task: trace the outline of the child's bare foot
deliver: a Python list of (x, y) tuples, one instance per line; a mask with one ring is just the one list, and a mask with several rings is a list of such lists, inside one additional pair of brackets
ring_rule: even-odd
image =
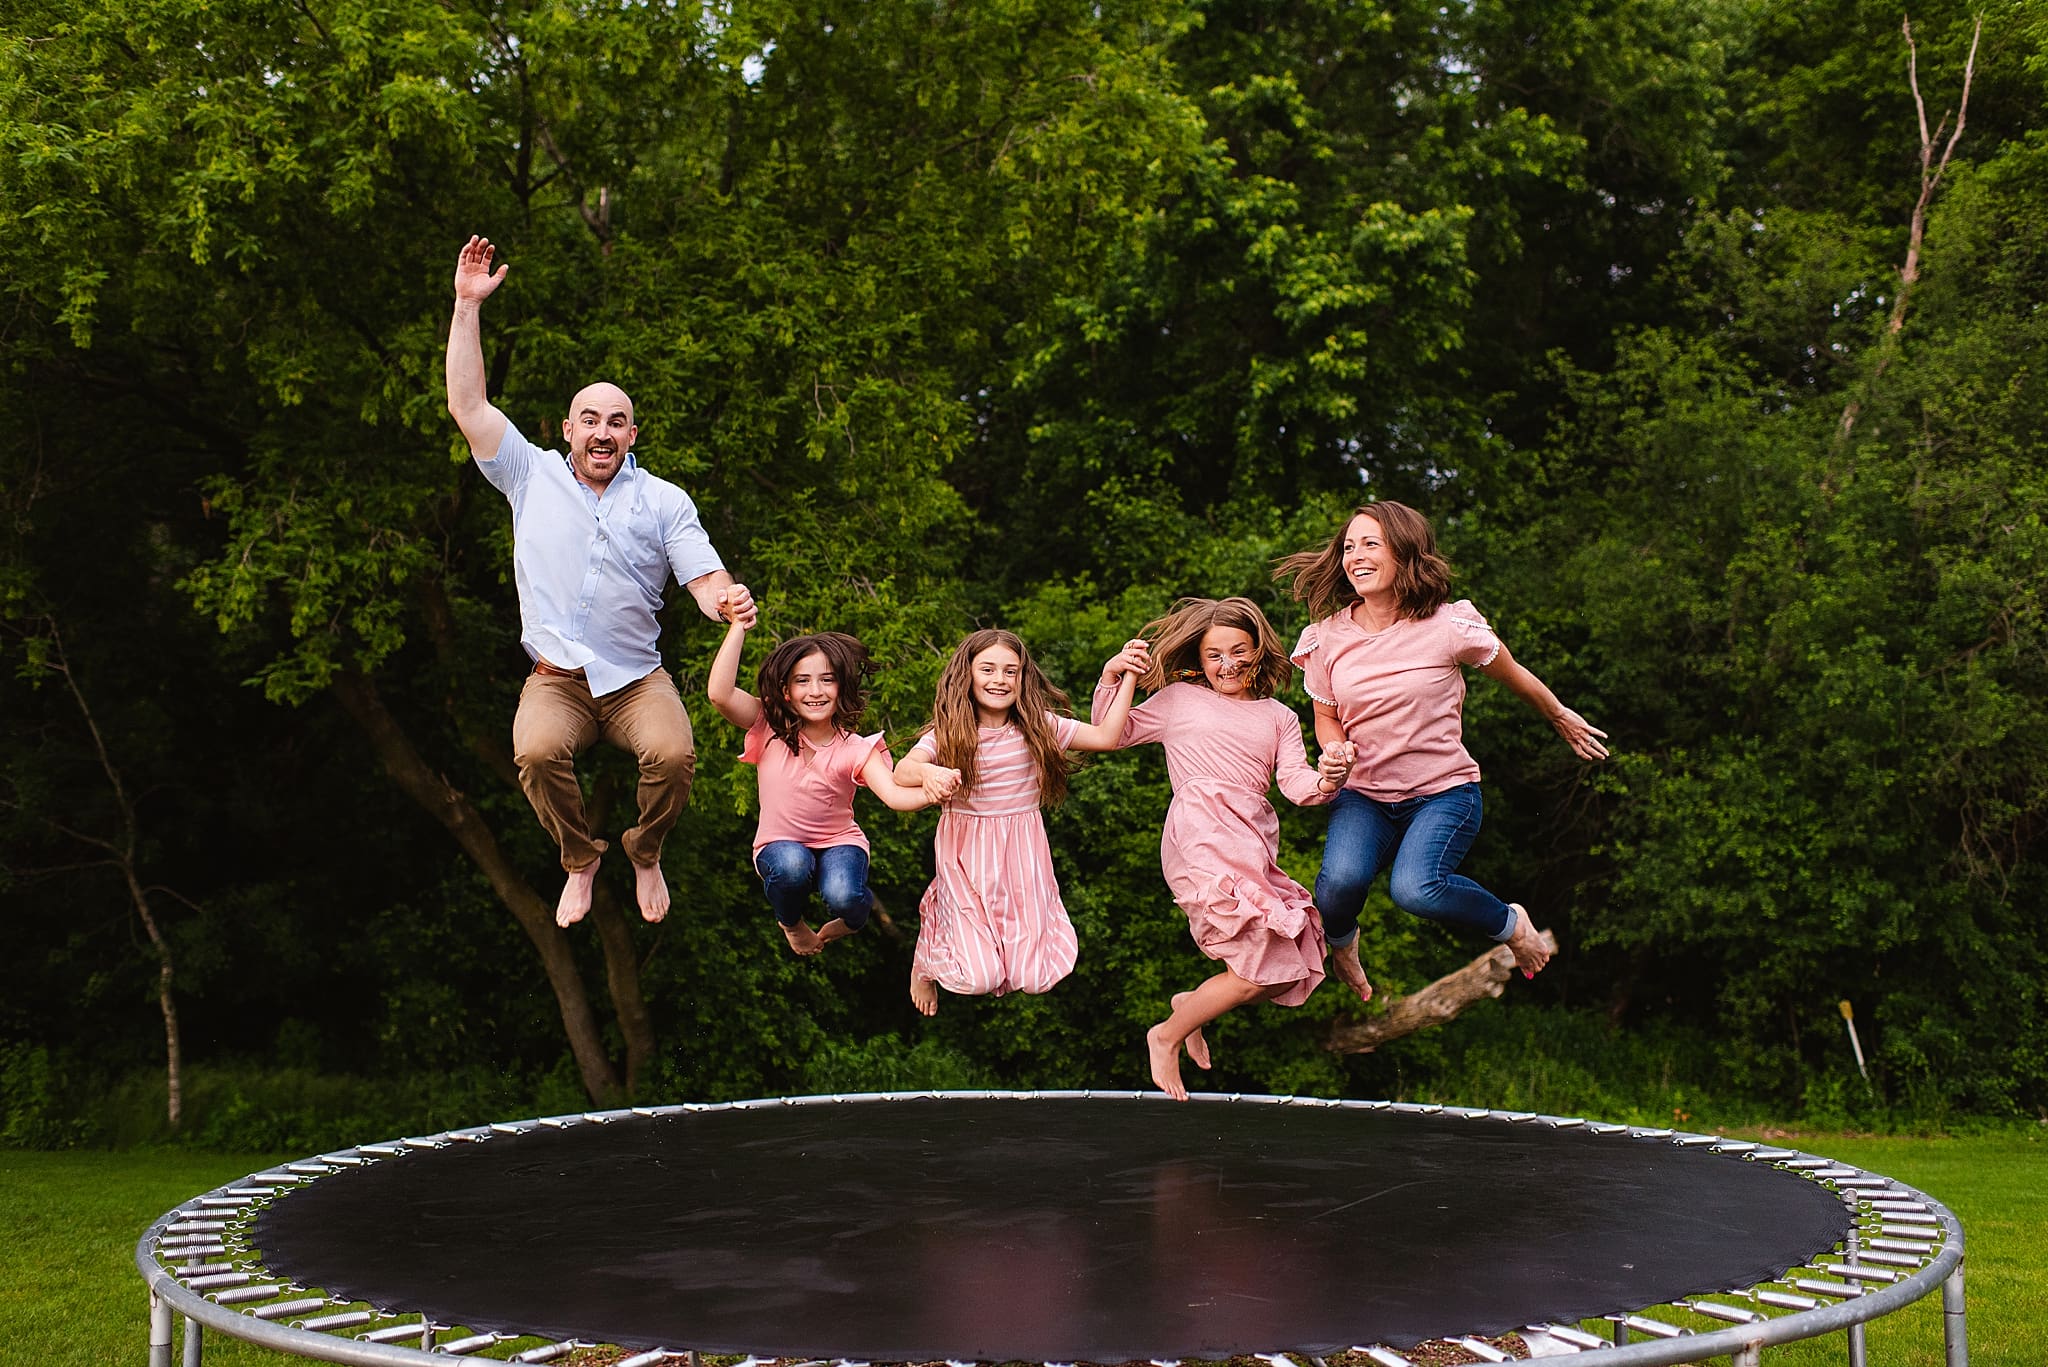
[[(1184, 1041), (1184, 1047), (1190, 1059), (1201, 1069), (1208, 1071), (1211, 1067), (1211, 1057), (1208, 1045), (1201, 1029), (1197, 1027)], [(1171, 999), (1171, 1004), (1174, 1010), (1179, 1010), (1184, 1000), (1192, 994), (1184, 992), (1174, 994)]]
[(843, 919), (835, 918), (820, 927), (815, 934), (820, 947), (833, 941), (853, 935), (857, 932), (848, 926)]
[(567, 928), (584, 918), (592, 905), (594, 883), (600, 860), (594, 860), (581, 868), (569, 872), (558, 901), (555, 917), (558, 927)]
[(1179, 1064), (1180, 1046), (1165, 1035), (1166, 1026), (1163, 1022), (1149, 1029), (1146, 1037), (1151, 1075), (1156, 1085), (1174, 1099), (1184, 1101), (1188, 1099), (1188, 1093), (1180, 1075)]
[(1525, 908), (1519, 903), (1509, 903), (1510, 908), (1517, 916), (1516, 928), (1506, 943), (1513, 953), (1516, 963), (1526, 978), (1531, 978), (1549, 962), (1551, 954)]
[(811, 956), (820, 952), (822, 945), (816, 934), (802, 921), (794, 925), (784, 925), (780, 926), (793, 952), (800, 956)]
[(644, 921), (657, 924), (664, 919), (671, 905), (670, 891), (660, 864), (644, 865), (633, 863), (636, 882), (636, 899)]
[(1344, 946), (1333, 946), (1330, 950), (1330, 962), (1338, 977), (1357, 994), (1361, 1002), (1369, 1002), (1373, 994), (1373, 989), (1364, 970), (1358, 952), (1356, 938)]
[(935, 1016), (938, 1004), (938, 988), (934, 980), (922, 976), (913, 971), (910, 987), (910, 996), (917, 1010), (927, 1017)]

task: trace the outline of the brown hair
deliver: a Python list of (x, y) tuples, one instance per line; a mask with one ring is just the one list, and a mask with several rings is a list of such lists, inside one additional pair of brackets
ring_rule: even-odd
[(1249, 598), (1233, 597), (1220, 600), (1188, 597), (1177, 601), (1167, 616), (1147, 624), (1139, 634), (1152, 643), (1152, 666), (1139, 682), (1148, 691), (1156, 691), (1173, 682), (1185, 680), (1208, 686), (1200, 660), (1201, 641), (1212, 627), (1236, 628), (1250, 636), (1258, 653), (1247, 691), (1254, 698), (1270, 698), (1291, 675), (1293, 667), (1263, 611)]
[(874, 669), (867, 649), (857, 638), (843, 633), (829, 632), (795, 637), (776, 646), (761, 665), (758, 674), (759, 701), (771, 732), (797, 753), (802, 721), (784, 698), (790, 676), (802, 660), (814, 653), (824, 655), (839, 687), (832, 722), (840, 731), (852, 731), (859, 724), (868, 700), (867, 686)]
[(1363, 504), (1348, 515), (1326, 548), (1300, 551), (1278, 560), (1274, 574), (1276, 580), (1293, 577), (1292, 596), (1308, 605), (1312, 619), (1320, 619), (1355, 602), (1360, 597), (1343, 570), (1343, 547), (1352, 521), (1363, 514), (1379, 524), (1384, 544), (1396, 561), (1395, 586), (1399, 617), (1414, 620), (1428, 617), (1449, 600), (1452, 569), (1437, 549), (1435, 535), (1427, 518), (1411, 507), (1391, 500)]
[(956, 649), (939, 677), (930, 731), (934, 739), (937, 763), (961, 773), (960, 794), (971, 793), (975, 782), (980, 725), (972, 694), (972, 664), (976, 656), (997, 645), (1011, 650), (1020, 661), (1019, 686), (1012, 708), (1012, 720), (1022, 734), (1038, 768), (1040, 804), (1054, 807), (1066, 796), (1070, 764), (1047, 717), (1048, 711), (1068, 709), (1069, 698), (1046, 678), (1016, 634), (1000, 629), (983, 629), (970, 634)]

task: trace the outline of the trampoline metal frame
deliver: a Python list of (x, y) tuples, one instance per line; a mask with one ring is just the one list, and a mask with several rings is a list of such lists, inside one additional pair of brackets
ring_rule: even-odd
[[(1193, 1103), (1279, 1105), (1440, 1115), (1476, 1121), (1586, 1128), (1591, 1133), (1697, 1148), (1786, 1167), (1834, 1188), (1850, 1208), (1851, 1230), (1841, 1253), (1825, 1267), (1841, 1281), (1805, 1278), (1792, 1268), (1777, 1282), (1669, 1303), (1731, 1327), (1698, 1332), (1627, 1312), (1611, 1312), (1612, 1342), (1570, 1326), (1531, 1325), (1518, 1332), (1548, 1339), (1555, 1352), (1594, 1351), (1606, 1367), (1656, 1367), (1728, 1357), (1732, 1367), (1758, 1367), (1763, 1348), (1846, 1330), (1850, 1367), (1865, 1367), (1865, 1326), (1941, 1289), (1946, 1367), (1967, 1367), (1963, 1229), (1943, 1203), (1894, 1179), (1799, 1151), (1689, 1132), (1598, 1123), (1572, 1117), (1428, 1104), (1197, 1092)], [(136, 1263), (150, 1293), (150, 1367), (173, 1367), (175, 1319), (184, 1317), (182, 1367), (202, 1367), (204, 1328), (285, 1353), (362, 1367), (413, 1367), (467, 1359), (521, 1335), (488, 1331), (437, 1343), (447, 1326), (384, 1311), (348, 1311), (344, 1303), (271, 1278), (245, 1249), (235, 1258), (231, 1240), (245, 1240), (255, 1213), (281, 1192), (334, 1171), (422, 1150), (551, 1128), (727, 1110), (925, 1100), (1097, 1100), (1166, 1103), (1161, 1092), (1097, 1091), (941, 1091), (843, 1094), (634, 1108), (532, 1119), (342, 1149), (262, 1171), (180, 1204), (154, 1221), (136, 1243)], [(1858, 1222), (1897, 1220), (1926, 1229), (1924, 1240), (1865, 1240)], [(678, 1359), (699, 1367), (695, 1350), (659, 1348), (632, 1356), (618, 1367), (647, 1367)], [(522, 1352), (511, 1361), (544, 1362), (599, 1343), (569, 1340)], [(1353, 1348), (1381, 1367), (1413, 1367), (1407, 1356), (1382, 1344)], [(1256, 1355), (1280, 1367), (1308, 1355), (1283, 1349)], [(375, 1341), (340, 1335), (382, 1319)], [(1740, 1297), (1783, 1314), (1721, 1302)], [(1784, 1283), (1802, 1294), (1762, 1289)], [(1914, 1248), (1939, 1242), (1924, 1258)], [(867, 1367), (841, 1358), (835, 1367)], [(410, 1337), (423, 1347), (400, 1347)]]

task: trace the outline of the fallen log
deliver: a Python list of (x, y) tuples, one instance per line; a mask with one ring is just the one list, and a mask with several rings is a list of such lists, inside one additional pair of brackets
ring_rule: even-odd
[[(1479, 999), (1500, 997), (1515, 970), (1513, 952), (1502, 943), (1459, 969), (1406, 996), (1392, 1000), (1382, 1012), (1365, 1019), (1340, 1019), (1334, 1022), (1324, 1047), (1333, 1052), (1356, 1053), (1370, 1052), (1386, 1042), (1447, 1023)], [(1553, 955), (1558, 947), (1554, 935), (1548, 929), (1540, 933), (1543, 944)]]

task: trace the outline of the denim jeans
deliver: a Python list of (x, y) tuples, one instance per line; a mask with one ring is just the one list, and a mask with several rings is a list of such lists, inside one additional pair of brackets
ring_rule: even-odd
[(1332, 800), (1323, 862), (1314, 895), (1331, 946), (1351, 943), (1368, 889), (1379, 870), (1391, 864), (1390, 893), (1395, 904), (1408, 912), (1502, 942), (1510, 937), (1518, 921), (1512, 909), (1479, 884), (1454, 873), (1481, 826), (1482, 804), (1478, 783), (1467, 783), (1440, 793), (1389, 803), (1377, 802), (1347, 787)]
[(801, 922), (813, 890), (819, 894), (828, 913), (824, 920), (842, 919), (850, 930), (860, 930), (869, 918), (873, 900), (867, 884), (869, 853), (858, 846), (846, 845), (813, 849), (793, 840), (771, 841), (756, 856), (756, 867), (763, 880), (765, 893), (779, 923), (791, 927)]

